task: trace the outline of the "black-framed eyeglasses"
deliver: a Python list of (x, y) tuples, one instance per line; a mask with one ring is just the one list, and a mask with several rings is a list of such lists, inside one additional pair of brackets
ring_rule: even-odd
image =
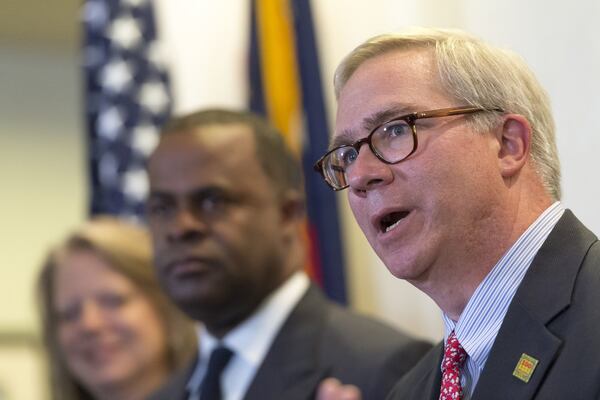
[(351, 166), (358, 156), (361, 146), (366, 143), (372, 152), (378, 159), (387, 164), (395, 164), (404, 160), (416, 151), (418, 144), (417, 133), (415, 121), (419, 119), (443, 117), (476, 113), (486, 111), (505, 112), (499, 108), (486, 108), (462, 106), (419, 112), (415, 112), (395, 118), (374, 128), (369, 135), (350, 144), (341, 145), (329, 151), (315, 163), (314, 169), (321, 174), (328, 185), (334, 190), (343, 190), (349, 186), (347, 179), (347, 170)]

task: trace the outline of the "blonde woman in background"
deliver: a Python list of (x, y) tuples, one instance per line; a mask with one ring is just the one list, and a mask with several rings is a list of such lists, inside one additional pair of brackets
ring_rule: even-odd
[(48, 353), (53, 400), (142, 400), (164, 383), (172, 373), (187, 362), (195, 354), (196, 338), (192, 325), (165, 297), (155, 277), (151, 261), (151, 246), (145, 230), (107, 216), (87, 222), (50, 253), (40, 273), (38, 291), (44, 338)]

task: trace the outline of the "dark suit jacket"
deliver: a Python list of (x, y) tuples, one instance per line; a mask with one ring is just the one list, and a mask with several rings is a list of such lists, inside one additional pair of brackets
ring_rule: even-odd
[[(249, 387), (244, 400), (298, 400), (313, 399), (320, 381), (327, 377), (336, 377), (343, 382), (357, 385), (363, 392), (365, 400), (383, 400), (398, 379), (413, 366), (432, 347), (428, 343), (410, 339), (389, 327), (371, 319), (353, 314), (327, 300), (316, 287), (311, 286), (283, 325)], [(195, 366), (195, 361), (182, 373), (178, 375), (165, 387), (153, 396), (150, 400), (186, 400), (186, 384)]]
[[(587, 400), (600, 398), (600, 245), (595, 235), (588, 230), (567, 209), (535, 257), (510, 306), (473, 394), (472, 400), (501, 400), (549, 399)], [(409, 373), (398, 384), (388, 398), (396, 400), (416, 399), (421, 400), (438, 399), (441, 377), (442, 343), (440, 343)], [(527, 384), (512, 375), (523, 352), (536, 359), (538, 363)]]

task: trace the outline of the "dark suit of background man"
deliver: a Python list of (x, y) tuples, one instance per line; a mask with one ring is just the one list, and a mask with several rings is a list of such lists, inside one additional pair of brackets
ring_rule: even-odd
[(327, 300), (302, 271), (305, 259), (300, 226), (304, 217), (304, 201), (300, 166), (284, 144), (280, 135), (262, 119), (249, 113), (223, 110), (206, 110), (175, 119), (165, 128), (159, 144), (149, 162), (150, 192), (148, 203), (148, 216), (154, 244), (156, 270), (164, 288), (180, 308), (204, 327), (199, 332), (199, 355), (186, 372), (176, 378), (153, 398), (173, 400), (196, 399), (208, 381), (210, 358), (216, 348), (226, 347), (232, 352), (214, 389), (227, 400), (311, 399), (322, 379), (332, 377), (358, 385), (368, 399), (382, 399), (401, 376), (431, 347), (427, 344), (413, 340), (382, 324), (346, 311)]
[[(347, 195), (351, 208), (367, 239), (393, 275), (407, 280), (432, 298), (444, 312), (445, 341), (433, 349), (396, 387), (389, 399), (469, 399), (476, 400), (571, 399), (600, 399), (600, 245), (595, 235), (589, 231), (560, 202), (560, 174), (553, 122), (548, 97), (524, 62), (512, 53), (488, 45), (462, 32), (426, 29), (372, 38), (355, 49), (337, 69), (335, 79), (338, 108), (332, 151), (318, 162), (318, 168), (334, 189), (348, 188)], [(333, 387), (328, 398), (343, 391), (345, 387)]]

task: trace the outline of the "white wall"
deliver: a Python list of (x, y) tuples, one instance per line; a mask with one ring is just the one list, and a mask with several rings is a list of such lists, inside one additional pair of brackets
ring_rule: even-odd
[[(592, 174), (600, 169), (600, 121), (597, 117), (600, 107), (600, 83), (596, 75), (600, 68), (600, 9), (596, 0), (580, 0), (570, 3), (547, 1), (404, 0), (355, 0), (351, 7), (344, 0), (321, 0), (313, 2), (321, 56), (323, 79), (332, 122), (335, 109), (330, 82), (334, 67), (348, 51), (370, 36), (410, 25), (430, 25), (464, 28), (493, 42), (519, 51), (531, 65), (551, 95), (558, 125), (558, 143), (563, 165), (564, 200), (595, 232), (600, 232), (600, 213), (596, 211), (600, 196), (600, 187)], [(86, 211), (86, 194), (78, 62), (75, 54), (40, 49), (18, 50), (0, 45), (0, 328), (33, 329), (35, 318), (31, 297), (32, 282), (46, 248), (72, 226), (83, 219)], [(158, 0), (162, 17), (175, 17), (175, 24), (161, 20), (161, 29), (171, 44), (166, 50), (178, 72), (175, 82), (180, 101), (179, 111), (188, 111), (203, 105), (243, 106), (246, 92), (243, 71), (246, 55), (244, 39), (248, 28), (247, 12), (248, 0), (203, 1), (183, 0)], [(364, 311), (378, 315), (422, 337), (440, 338), (441, 330), (438, 311), (431, 301), (408, 285), (393, 278), (372, 252), (344, 205), (343, 231), (351, 271), (350, 282), (353, 305)], [(339, 202), (346, 204), (342, 194)]]
[(36, 321), (34, 310), (33, 283), (46, 249), (85, 216), (85, 186), (84, 143), (79, 122), (81, 113), (77, 69), (77, 59), (74, 54), (41, 50), (42, 49), (0, 47), (0, 330), (31, 331)]
[(79, 122), (81, 113), (76, 56), (73, 52), (20, 47), (0, 46), (0, 397), (4, 400), (30, 399), (44, 400), (47, 389), (39, 344), (33, 337), (37, 320), (34, 302), (34, 281), (47, 248), (58, 240), (85, 217), (85, 186), (84, 145)]

